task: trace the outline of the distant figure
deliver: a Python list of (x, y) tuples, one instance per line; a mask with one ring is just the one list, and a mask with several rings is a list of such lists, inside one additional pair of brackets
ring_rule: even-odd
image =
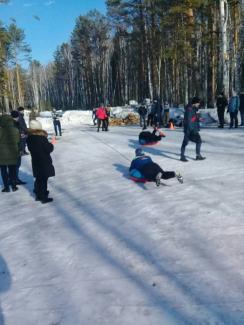
[(17, 179), (16, 173), (19, 156), (20, 154), (19, 149), (20, 139), (20, 135), (18, 129), (14, 125), (14, 121), (12, 117), (8, 115), (2, 115), (0, 118), (0, 166), (2, 179), (4, 188), (3, 187), (2, 192), (10, 192), (10, 186), (14, 192), (19, 189), (16, 185), (16, 177)]
[(92, 111), (92, 118), (94, 126), (97, 124), (97, 118), (96, 114), (97, 108), (93, 108)]
[(55, 134), (57, 137), (59, 132), (59, 136), (62, 136), (61, 124), (60, 120), (60, 116), (58, 112), (57, 113), (56, 109), (53, 109), (52, 114), (53, 122), (55, 133)]
[(154, 126), (155, 118), (155, 108), (156, 100), (148, 107), (147, 114), (148, 114), (147, 117), (147, 126)]
[(240, 101), (239, 97), (235, 91), (233, 91), (232, 94), (232, 96), (229, 101), (228, 107), (228, 111), (230, 115), (230, 124), (229, 129), (233, 128), (234, 123), (235, 124), (235, 128), (238, 128), (238, 112), (240, 105)]
[(108, 104), (105, 108), (106, 113), (107, 117), (105, 119), (105, 123), (104, 121), (105, 125), (105, 131), (108, 131), (109, 121), (111, 110), (110, 104), (109, 106)]
[(146, 124), (147, 108), (145, 104), (141, 104), (138, 109), (138, 111), (140, 119), (140, 127), (144, 128), (143, 129), (144, 131), (147, 127)]
[(227, 107), (228, 103), (227, 99), (222, 91), (217, 97), (216, 101), (217, 111), (219, 122), (219, 128), (223, 128), (224, 126), (224, 120), (225, 108)]
[(97, 133), (98, 132), (99, 132), (101, 124), (102, 124), (102, 131), (107, 131), (107, 127), (106, 123), (107, 115), (105, 108), (102, 103), (98, 109), (97, 108), (96, 114), (98, 121)]
[(170, 106), (168, 102), (169, 101), (165, 101), (163, 111), (163, 125), (164, 127), (168, 127), (169, 126), (170, 112)]
[(179, 173), (177, 174), (173, 171), (164, 171), (158, 164), (153, 162), (150, 156), (146, 156), (140, 147), (135, 150), (135, 156), (136, 156), (132, 161), (129, 170), (132, 177), (136, 174), (138, 178), (138, 173), (143, 178), (148, 181), (154, 181), (158, 187), (160, 185), (161, 179), (168, 179), (176, 177), (179, 182), (183, 184), (183, 179), (181, 175)]
[(189, 142), (190, 141), (196, 143), (196, 160), (204, 160), (205, 158), (206, 157), (202, 157), (200, 152), (201, 148), (202, 141), (199, 133), (200, 129), (199, 120), (199, 115), (197, 112), (200, 106), (200, 99), (196, 97), (193, 97), (190, 103), (185, 107), (184, 120), (183, 124), (184, 126), (184, 137), (181, 148), (181, 156), (180, 160), (184, 162), (188, 161), (185, 156), (185, 149)]
[(159, 98), (155, 98), (153, 102), (152, 113), (153, 111), (154, 119), (154, 126), (157, 127), (161, 127), (162, 125), (162, 116), (163, 108)]
[(27, 130), (27, 126), (24, 117), (24, 107), (21, 106), (17, 108), (17, 109), (20, 114), (19, 115), (19, 124), (21, 139), (20, 145), (21, 155), (28, 155), (28, 152), (26, 150), (26, 146)]
[(239, 109), (241, 118), (241, 122), (240, 126), (244, 126), (244, 91), (242, 91), (239, 96), (240, 100), (240, 105)]
[(53, 144), (50, 143), (47, 138), (48, 135), (46, 131), (42, 130), (42, 126), (40, 122), (36, 120), (30, 121), (28, 132), (27, 145), (32, 157), (32, 163), (33, 175), (35, 179), (34, 186), (34, 192), (36, 195), (36, 201), (41, 201), (41, 203), (45, 204), (53, 201), (53, 199), (48, 197), (49, 191), (47, 190), (47, 186), (48, 178), (55, 176), (55, 170), (52, 161), (51, 155), (50, 155), (54, 148)]
[(165, 135), (161, 132), (158, 131), (157, 128), (155, 128), (152, 133), (148, 131), (142, 131), (139, 135), (139, 143), (142, 145), (150, 144), (155, 143), (159, 141), (161, 141), (162, 137), (165, 137)]
[(36, 109), (32, 108), (30, 113), (29, 116), (29, 124), (31, 120), (36, 120), (37, 115), (35, 110)]

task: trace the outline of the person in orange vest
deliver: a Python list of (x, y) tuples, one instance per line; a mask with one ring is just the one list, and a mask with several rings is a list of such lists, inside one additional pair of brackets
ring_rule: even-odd
[(107, 127), (106, 123), (107, 115), (106, 110), (103, 104), (102, 103), (98, 109), (97, 108), (96, 114), (98, 122), (97, 132), (99, 132), (99, 130), (102, 123), (102, 131), (107, 131)]

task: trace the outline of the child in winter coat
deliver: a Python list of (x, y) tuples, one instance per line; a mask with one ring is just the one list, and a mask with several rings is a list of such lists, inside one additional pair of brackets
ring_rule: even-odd
[(53, 202), (53, 199), (48, 197), (49, 192), (47, 189), (47, 183), (49, 177), (55, 176), (55, 172), (50, 153), (54, 150), (53, 144), (49, 143), (47, 136), (48, 136), (46, 131), (42, 130), (42, 126), (40, 122), (36, 120), (32, 120), (29, 125), (27, 143), (28, 148), (31, 154), (32, 159), (32, 163), (33, 175), (35, 177), (34, 188), (34, 192), (36, 195), (36, 201), (40, 201), (43, 203)]
[(136, 157), (132, 160), (129, 170), (132, 177), (136, 177), (140, 178), (140, 177), (148, 181), (154, 181), (158, 187), (160, 184), (161, 179), (168, 179), (176, 177), (179, 182), (183, 184), (183, 179), (181, 175), (178, 173), (173, 172), (175, 171), (165, 171), (157, 164), (153, 162), (150, 156), (146, 156), (142, 150), (141, 148), (136, 148), (135, 153)]

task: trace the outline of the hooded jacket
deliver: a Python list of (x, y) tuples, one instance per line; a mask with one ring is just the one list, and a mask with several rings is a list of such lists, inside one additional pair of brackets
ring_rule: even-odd
[(230, 99), (229, 103), (228, 108), (229, 113), (233, 113), (238, 112), (240, 104), (240, 101), (239, 96), (235, 95), (237, 96), (232, 96)]
[(184, 133), (187, 134), (194, 133), (198, 133), (200, 129), (199, 121), (199, 117), (197, 113), (198, 109), (195, 107), (191, 105), (187, 105), (185, 108), (184, 119), (183, 123), (184, 127)]
[(50, 153), (52, 152), (54, 148), (52, 144), (48, 141), (47, 136), (47, 132), (43, 130), (29, 129), (27, 131), (28, 135), (27, 142), (28, 149), (31, 153), (32, 161), (33, 176), (40, 178), (46, 178), (50, 177), (55, 176), (55, 171)]
[(0, 116), (0, 166), (17, 165), (18, 160), (20, 155), (19, 145), (20, 141), (20, 135), (18, 130), (14, 125), (14, 121), (12, 117), (8, 115), (2, 115), (4, 116)]

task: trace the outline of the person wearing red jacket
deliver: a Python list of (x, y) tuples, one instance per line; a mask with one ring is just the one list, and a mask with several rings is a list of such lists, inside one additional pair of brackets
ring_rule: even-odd
[(101, 125), (102, 123), (102, 131), (107, 131), (107, 127), (106, 123), (107, 115), (105, 107), (104, 107), (102, 103), (99, 108), (98, 108), (96, 112), (96, 116), (98, 121), (98, 126), (97, 131), (98, 133)]

